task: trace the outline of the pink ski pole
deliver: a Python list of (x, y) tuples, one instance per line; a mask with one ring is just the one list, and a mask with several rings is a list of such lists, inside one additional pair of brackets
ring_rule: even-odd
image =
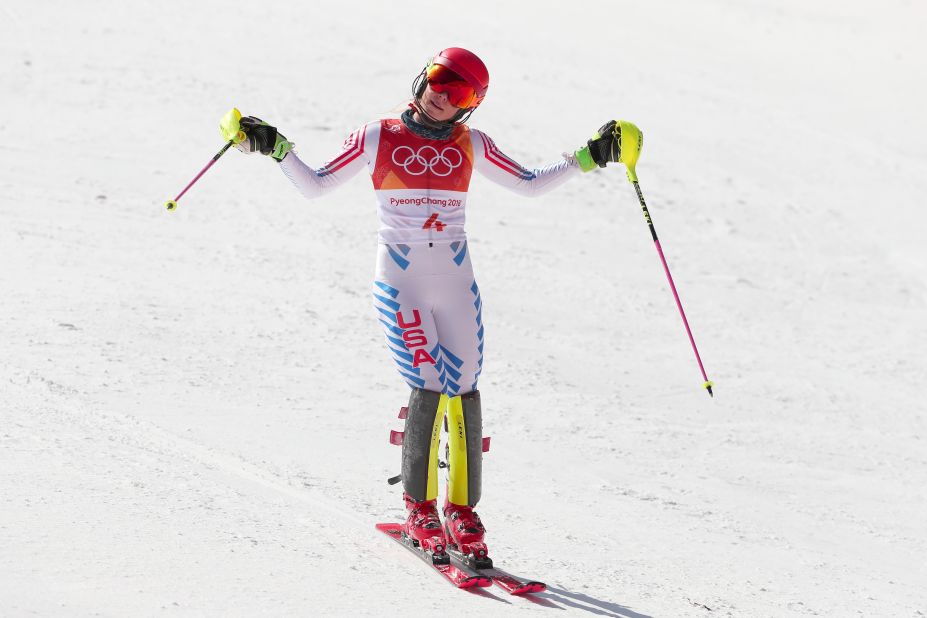
[(712, 388), (713, 384), (708, 378), (701, 359), (688, 322), (672, 277), (669, 269), (659, 240), (656, 233), (653, 223), (638, 182), (635, 180), (631, 182), (634, 186), (651, 233), (664, 270), (680, 314), (687, 334), (698, 364), (702, 377), (704, 381), (703, 385), (707, 390), (710, 396), (713, 396)]
[(708, 378), (701, 359), (665, 257), (636, 175), (635, 166), (641, 150), (643, 139), (641, 131), (632, 123), (624, 121), (616, 121), (615, 132), (615, 137), (620, 143), (620, 161), (626, 165), (628, 178), (635, 188), (645, 219), (648, 225), (686, 331), (704, 381), (703, 386), (708, 392), (713, 398), (713, 384)]
[(221, 150), (217, 152), (212, 159), (186, 186), (173, 200), (169, 200), (165, 204), (167, 211), (174, 211), (177, 207), (177, 203), (181, 198), (215, 163), (235, 142), (233, 140), (229, 140)]

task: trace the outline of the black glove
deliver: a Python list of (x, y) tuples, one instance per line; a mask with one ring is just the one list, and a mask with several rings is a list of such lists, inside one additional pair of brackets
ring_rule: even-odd
[(293, 149), (294, 144), (290, 142), (272, 126), (256, 117), (247, 116), (241, 118), (239, 122), (240, 130), (245, 133), (246, 138), (236, 145), (239, 150), (246, 153), (259, 152), (265, 155), (270, 155), (279, 162)]
[(592, 159), (598, 167), (604, 168), (608, 162), (619, 162), (621, 154), (621, 128), (615, 120), (611, 120), (604, 124), (587, 143)]

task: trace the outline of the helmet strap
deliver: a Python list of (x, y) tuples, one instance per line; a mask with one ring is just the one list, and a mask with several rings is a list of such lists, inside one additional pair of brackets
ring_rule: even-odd
[(427, 65), (416, 78), (413, 83), (412, 91), (413, 93), (413, 98), (416, 100), (421, 97), (427, 85), (427, 77), (426, 79)]
[(452, 121), (458, 124), (464, 124), (468, 121), (470, 116), (474, 112), (476, 108), (471, 108), (467, 109), (463, 109), (458, 111), (456, 115), (452, 119)]

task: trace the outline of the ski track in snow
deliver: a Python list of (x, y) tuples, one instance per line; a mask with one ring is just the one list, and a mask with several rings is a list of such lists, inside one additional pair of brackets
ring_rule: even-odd
[[(253, 5), (209, 1), (190, 6), (98, 1), (89, 6), (56, 2), (0, 6), (0, 135), (0, 616), (250, 616), (569, 615), (638, 618), (653, 616), (927, 616), (927, 452), (923, 387), (927, 379), (927, 256), (921, 198), (927, 191), (924, 8), (911, 2), (664, 2), (636, 5), (599, 1), (574, 9), (551, 2), (474, 4), (435, 10), (432, 22), (456, 26), (423, 30), (400, 15), (421, 6), (349, 2), (325, 8), (277, 6), (242, 26)], [(471, 254), (484, 301), (488, 354), (480, 384), (491, 443), (480, 510), (492, 552), (505, 570), (546, 581), (550, 590), (531, 601), (497, 591), (457, 592), (375, 531), (372, 524), (403, 516), (399, 490), (383, 482), (399, 470), (399, 451), (386, 442), (406, 393), (385, 351), (369, 300), (377, 224), (368, 181), (361, 176), (322, 201), (305, 202), (267, 159), (230, 152), (167, 214), (162, 207), (220, 147), (215, 122), (232, 104), (278, 125), (312, 165), (336, 151), (350, 130), (404, 100), (415, 72), (428, 54), (446, 45), (470, 46), (488, 59), (492, 92), (472, 120), (508, 154), (530, 166), (547, 164), (615, 115), (634, 120), (647, 135), (638, 175), (717, 397), (708, 399), (632, 189), (619, 169), (590, 173), (535, 201), (517, 198), (475, 177), (468, 210)], [(598, 27), (620, 25), (613, 52), (600, 53)]]

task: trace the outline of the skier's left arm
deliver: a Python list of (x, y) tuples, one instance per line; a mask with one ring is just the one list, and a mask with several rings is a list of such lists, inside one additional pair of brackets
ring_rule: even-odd
[[(562, 184), (569, 178), (581, 172), (587, 172), (597, 168), (604, 168), (608, 163), (623, 162), (632, 170), (642, 138), (638, 129), (633, 124), (610, 120), (598, 129), (585, 146), (571, 154), (564, 152), (562, 160), (542, 168), (530, 170), (524, 167), (500, 151), (491, 138), (478, 130), (470, 130), (476, 169), (493, 181), (521, 195), (532, 196), (540, 195)], [(620, 126), (633, 129), (637, 135), (631, 142), (637, 146), (623, 159), (621, 146), (622, 141)]]
[(492, 181), (518, 194), (531, 197), (543, 194), (562, 184), (572, 177), (579, 174), (581, 170), (575, 155), (565, 154), (563, 159), (541, 168), (530, 169), (526, 168), (502, 152), (490, 137), (478, 130), (470, 129), (471, 141), (473, 148), (475, 169)]

